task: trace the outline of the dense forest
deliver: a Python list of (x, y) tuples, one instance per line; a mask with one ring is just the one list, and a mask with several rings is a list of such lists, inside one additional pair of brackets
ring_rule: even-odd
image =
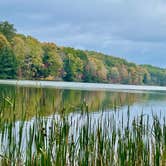
[(0, 79), (15, 79), (58, 80), (70, 81), (87, 82), (117, 83), (126, 84), (135, 84), (162, 85), (160, 86), (166, 85), (166, 69), (159, 68), (149, 65), (137, 65), (133, 63), (130, 63), (123, 59), (110, 56), (100, 53), (92, 51), (85, 51), (67, 47), (60, 47), (53, 43), (45, 42), (43, 43), (32, 37), (17, 33), (14, 25), (5, 21), (0, 23)]

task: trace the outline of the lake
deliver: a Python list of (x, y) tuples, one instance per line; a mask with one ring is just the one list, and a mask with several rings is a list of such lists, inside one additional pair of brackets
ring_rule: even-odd
[[(10, 85), (6, 85), (0, 81), (0, 94), (1, 104), (3, 99), (7, 105), (11, 105), (10, 104), (14, 98), (15, 106), (17, 111), (17, 115), (18, 121), (23, 109), (26, 111), (29, 119), (33, 118), (35, 116), (36, 108), (39, 107), (41, 108), (43, 116), (49, 116), (60, 111), (64, 107), (68, 109), (68, 114), (73, 112), (77, 114), (77, 110), (71, 108), (79, 108), (84, 101), (87, 104), (90, 112), (100, 113), (102, 111), (110, 112), (115, 110), (121, 113), (125, 112), (126, 108), (129, 107), (133, 116), (140, 115), (142, 111), (149, 115), (152, 111), (157, 114), (161, 114), (165, 115), (166, 109), (166, 91), (163, 91), (164, 87), (158, 87), (156, 88), (151, 86), (136, 86), (133, 88), (135, 86), (121, 85), (111, 85), (109, 89), (105, 90), (105, 86), (103, 87), (102, 85), (108, 85), (106, 84), (92, 84), (90, 88), (90, 84), (82, 83), (80, 86), (80, 83), (63, 83), (46, 81), (42, 82), (37, 81), (23, 81), (19, 82), (5, 81)], [(6, 111), (6, 117), (8, 117), (9, 111)], [(8, 100), (3, 98), (7, 96)], [(37, 88), (33, 87), (37, 85)], [(143, 89), (146, 87), (146, 91)], [(81, 90), (77, 89), (80, 87)]]
[[(46, 134), (50, 136), (49, 129), (52, 124), (52, 118), (58, 123), (64, 122), (64, 117), (67, 119), (69, 132), (68, 134), (69, 140), (73, 138), (75, 143), (79, 139), (80, 131), (85, 130), (84, 127), (88, 124), (90, 130), (97, 131), (100, 123), (102, 124), (103, 131), (108, 130), (107, 132), (109, 136), (113, 134), (113, 125), (117, 126), (116, 128), (123, 126), (122, 133), (125, 127), (131, 127), (135, 119), (143, 115), (146, 123), (148, 118), (148, 125), (153, 126), (153, 115), (157, 116), (162, 124), (164, 124), (163, 120), (166, 115), (166, 92), (164, 87), (142, 86), (129, 86), (117, 85), (95, 84), (90, 84), (51, 82), (38, 82), (24, 81), (20, 82), (14, 81), (0, 81), (0, 95), (1, 121), (1, 131), (0, 135), (1, 145), (0, 152), (6, 155), (10, 158), (13, 158), (18, 155), (15, 149), (10, 150), (10, 145), (13, 149), (14, 147), (13, 141), (15, 145), (19, 145), (19, 142), (23, 142), (18, 148), (23, 158), (30, 162), (32, 155), (27, 160), (27, 151), (24, 150), (30, 145), (24, 142), (32, 141), (31, 153), (36, 153), (35, 139), (39, 139), (37, 143), (39, 144), (41, 138), (36, 136), (31, 140), (30, 138), (31, 132), (38, 132), (42, 129), (46, 130)], [(40, 124), (41, 128), (33, 127), (39, 123), (35, 120), (39, 118), (43, 122)], [(44, 141), (44, 147), (49, 142), (46, 138)], [(63, 134), (59, 137), (63, 139), (66, 138)], [(83, 113), (88, 109), (88, 115)], [(109, 124), (107, 127), (103, 128), (108, 122)], [(58, 159), (58, 164), (63, 165)], [(7, 139), (11, 134), (11, 140)], [(115, 143), (117, 149), (119, 143)], [(40, 113), (40, 117), (36, 115)], [(152, 157), (149, 161), (152, 162)], [(67, 130), (65, 127), (63, 131)], [(13, 152), (13, 155), (9, 154)], [(75, 161), (78, 165), (78, 161)], [(11, 129), (10, 124), (12, 124)]]

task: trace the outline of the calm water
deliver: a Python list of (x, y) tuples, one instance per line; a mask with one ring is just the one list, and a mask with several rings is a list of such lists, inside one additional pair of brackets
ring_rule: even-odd
[(84, 101), (86, 102), (91, 113), (95, 117), (101, 113), (105, 113), (106, 114), (114, 112), (119, 115), (121, 114), (125, 115), (129, 107), (130, 109), (131, 118), (142, 113), (147, 114), (155, 113), (162, 116), (166, 115), (166, 92), (156, 92), (152, 91), (142, 92), (131, 91), (120, 92), (115, 90), (113, 91), (97, 91), (75, 90), (70, 90), (50, 88), (42, 88), (22, 87), (18, 87), (11, 85), (10, 86), (6, 85), (0, 85), (0, 105), (1, 107), (5, 105), (5, 114), (4, 118), (9, 118), (13, 107), (15, 107), (16, 113), (16, 119), (19, 120), (22, 116), (22, 112), (26, 112), (27, 118), (28, 120), (32, 119), (35, 115), (36, 111), (40, 111), (43, 117), (48, 117), (54, 114), (58, 115), (60, 111), (64, 108), (67, 110), (66, 113), (67, 115), (74, 114), (80, 114), (79, 109)]

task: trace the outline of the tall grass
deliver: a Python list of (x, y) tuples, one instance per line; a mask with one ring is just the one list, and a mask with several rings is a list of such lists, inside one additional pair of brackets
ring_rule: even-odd
[[(95, 166), (119, 165), (123, 166), (144, 165), (166, 165), (166, 121), (152, 114), (152, 120), (149, 120), (149, 116), (142, 115), (134, 118), (134, 120), (130, 121), (130, 108), (128, 108), (127, 121), (121, 120), (121, 123), (117, 123), (114, 115), (110, 113), (108, 117), (101, 113), (101, 117), (94, 121), (94, 116), (90, 113), (87, 105), (84, 102), (80, 108), (79, 116), (71, 115), (70, 117), (65, 114), (66, 110), (63, 108), (59, 115), (54, 115), (50, 118), (44, 118), (40, 116), (40, 112), (37, 108), (36, 117), (29, 121), (25, 120), (26, 115), (22, 113), (22, 120), (18, 121), (15, 120), (15, 116), (14, 112), (9, 120), (3, 119), (3, 109), (1, 108), (1, 116), (0, 121), (1, 125), (0, 132), (0, 140), (1, 144), (0, 151), (0, 161), (2, 166), (9, 165), (39, 165), (43, 166), (48, 165), (48, 166), (57, 165), (55, 166), (74, 165), (84, 166), (88, 165)], [(12, 112), (17, 111), (12, 104)]]

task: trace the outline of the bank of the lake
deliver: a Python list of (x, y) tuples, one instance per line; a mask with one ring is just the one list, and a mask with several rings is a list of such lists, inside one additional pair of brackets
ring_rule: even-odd
[(92, 90), (99, 91), (110, 91), (114, 90), (125, 91), (162, 91), (166, 92), (166, 87), (162, 86), (153, 86), (135, 85), (131, 85), (113, 84), (93, 83), (89, 83), (71, 82), (51, 81), (47, 81), (21, 80), (0, 80), (0, 84), (3, 85), (11, 85), (20, 86), (31, 87), (50, 88), (65, 89), (84, 90), (89, 90), (94, 91)]

